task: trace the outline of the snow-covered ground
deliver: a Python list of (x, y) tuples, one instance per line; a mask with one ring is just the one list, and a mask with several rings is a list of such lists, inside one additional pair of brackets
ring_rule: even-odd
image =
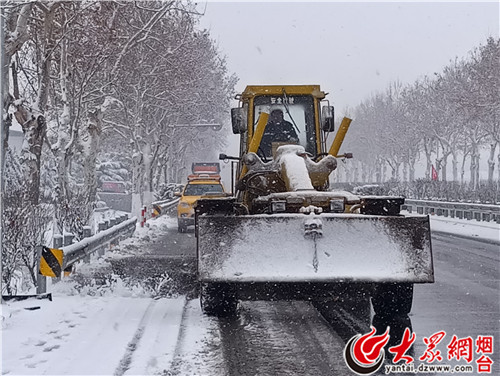
[[(225, 373), (222, 364), (222, 355), (215, 320), (201, 315), (198, 299), (188, 300), (183, 296), (155, 299), (149, 290), (143, 289), (139, 286), (128, 286), (117, 278), (104, 286), (87, 286), (83, 289), (66, 280), (51, 286), (54, 301), (42, 300), (27, 300), (2, 304), (1, 369), (3, 375), (89, 375), (147, 375), (151, 374), (174, 375), (217, 375)], [(492, 241), (500, 242), (500, 224), (453, 219), (433, 216), (431, 220), (431, 228), (436, 231)], [(175, 227), (176, 220), (166, 217), (161, 217), (152, 221), (156, 225), (149, 228), (138, 228), (133, 237), (124, 241), (138, 244), (153, 231)], [(80, 273), (92, 268), (92, 264), (79, 269)], [(108, 252), (108, 257), (120, 257), (121, 250), (114, 255)]]
[(500, 244), (500, 224), (493, 222), (482, 222), (474, 220), (468, 220), (451, 218), (439, 216), (431, 216), (431, 230), (437, 232), (448, 233), (457, 236), (479, 239)]

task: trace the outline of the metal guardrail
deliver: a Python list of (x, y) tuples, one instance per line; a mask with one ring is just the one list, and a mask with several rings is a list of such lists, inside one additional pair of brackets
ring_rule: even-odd
[[(117, 224), (111, 223), (111, 227), (106, 228), (92, 236), (86, 237), (76, 243), (59, 247), (63, 252), (63, 259), (61, 269), (65, 272), (70, 272), (74, 264), (79, 261), (84, 260), (90, 261), (91, 255), (96, 252), (102, 256), (108, 247), (108, 249), (119, 241), (129, 236), (135, 231), (137, 218), (133, 218), (124, 220)], [(46, 277), (39, 273), (37, 280), (37, 294), (45, 294), (47, 288)], [(39, 252), (38, 257), (41, 257), (41, 252)], [(119, 219), (112, 219), (113, 222)], [(84, 228), (84, 233), (88, 233)], [(40, 266), (40, 259), (38, 263)]]
[(92, 254), (98, 251), (104, 252), (106, 246), (107, 248), (118, 243), (119, 241), (132, 235), (136, 228), (137, 218), (135, 217), (127, 220), (87, 238), (85, 238), (76, 243), (60, 248), (63, 250), (64, 256), (62, 269), (65, 270), (72, 266), (75, 263), (83, 259), (87, 258)]
[(168, 200), (158, 201), (153, 203), (153, 207), (157, 206), (160, 210), (160, 215), (166, 214), (173, 210), (175, 208), (176, 208), (180, 198), (176, 198), (172, 200)]
[[(113, 226), (103, 230), (92, 236), (84, 238), (77, 243), (62, 247), (64, 258), (62, 269), (64, 270), (81, 260), (87, 258), (93, 253), (97, 251), (103, 251), (106, 247), (108, 248), (112, 245), (116, 244), (121, 240), (132, 235), (136, 228), (137, 218), (133, 217), (120, 223), (111, 225)], [(152, 206), (157, 206), (160, 210), (160, 215), (166, 213), (176, 206), (179, 200), (178, 198), (173, 200), (169, 200), (154, 202)]]
[[(105, 229), (90, 237), (84, 238), (77, 243), (62, 247), (64, 258), (62, 269), (65, 270), (72, 266), (74, 263), (87, 258), (92, 254), (98, 251), (103, 253), (105, 249), (117, 243), (121, 240), (132, 235), (136, 228), (137, 218), (133, 217), (120, 223), (112, 225), (112, 227)], [(160, 210), (160, 215), (168, 212), (174, 208), (178, 204), (179, 198), (172, 200), (167, 200), (155, 202), (151, 205), (158, 207)]]
[[(62, 250), (64, 255), (61, 269), (67, 272), (71, 271), (72, 266), (79, 261), (90, 261), (91, 254), (97, 253), (102, 256), (106, 250), (110, 248), (121, 240), (132, 235), (136, 229), (137, 219), (138, 218), (134, 217), (129, 219), (119, 218), (111, 218), (99, 224), (99, 232), (90, 237), (90, 228), (84, 228), (85, 237), (77, 243), (62, 246), (63, 242), (62, 235), (57, 240), (58, 245), (53, 245)], [(166, 214), (176, 207), (179, 199), (177, 198), (173, 200), (156, 201), (152, 205), (158, 209), (159, 215)], [(46, 293), (46, 278), (40, 274), (38, 275), (37, 292), (39, 294)], [(125, 218), (129, 215), (125, 214)], [(72, 238), (68, 241), (72, 242)]]
[(500, 223), (500, 205), (476, 204), (470, 203), (447, 202), (405, 199), (405, 203), (402, 207), (402, 210), (406, 210), (410, 213), (414, 212), (420, 214), (433, 214), (439, 216), (454, 218), (471, 220), (474, 219), (479, 221)]

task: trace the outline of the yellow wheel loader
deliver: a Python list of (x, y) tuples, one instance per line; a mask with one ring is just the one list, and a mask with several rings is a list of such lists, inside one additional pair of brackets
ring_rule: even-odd
[(427, 216), (400, 215), (400, 208), (404, 201), (402, 197), (360, 196), (348, 192), (329, 189), (329, 177), (336, 168), (338, 158), (351, 158), (350, 153), (338, 154), (351, 120), (344, 118), (330, 147), (326, 143), (327, 135), (334, 130), (334, 112), (318, 85), (292, 85), (287, 86), (248, 86), (238, 97), (240, 106), (231, 110), (233, 132), (240, 135), (240, 155), (233, 157), (221, 154), (220, 160), (237, 159), (234, 195), (230, 197), (198, 200), (195, 209), (195, 228), (197, 240), (197, 269), (202, 310), (207, 314), (220, 316), (235, 313), (239, 300), (305, 299), (315, 302), (325, 299), (334, 301), (343, 295), (368, 296), (378, 317), (392, 318), (410, 313), (414, 283), (430, 283), (434, 280), (429, 221)]

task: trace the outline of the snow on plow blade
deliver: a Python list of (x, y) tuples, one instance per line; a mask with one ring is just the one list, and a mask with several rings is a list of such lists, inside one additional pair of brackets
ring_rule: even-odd
[(226, 216), (198, 216), (198, 280), (205, 282), (396, 282), (430, 283), (434, 281), (429, 221), (427, 217), (417, 216), (379, 216), (336, 214), (305, 215), (301, 214)]

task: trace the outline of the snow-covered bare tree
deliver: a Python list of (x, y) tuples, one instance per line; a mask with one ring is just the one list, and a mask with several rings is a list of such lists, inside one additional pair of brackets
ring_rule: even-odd
[(21, 3), (13, 1), (5, 1), (0, 4), (1, 16), (3, 19), (4, 31), (3, 50), (2, 52), (5, 65), (1, 67), (2, 75), (2, 113), (4, 128), (3, 133), (4, 139), (0, 141), (4, 143), (3, 149), (3, 155), (0, 156), (3, 164), (8, 146), (9, 130), (12, 123), (11, 115), (7, 112), (9, 108), (13, 103), (15, 95), (19, 98), (19, 93), (15, 90), (11, 93), (9, 74), (13, 56), (18, 52), (29, 38), (28, 23), (34, 4), (31, 2), (25, 3)]
[(150, 2), (147, 6), (125, 7), (118, 10), (121, 20), (133, 20), (132, 29), (126, 21), (116, 26), (126, 39), (134, 41), (124, 46), (119, 55), (119, 60), (113, 67), (112, 73), (117, 75), (115, 86), (121, 88), (117, 96), (125, 107), (121, 118), (106, 122), (105, 132), (113, 131), (131, 140), (130, 145), (133, 164), (133, 209), (136, 214), (140, 208), (151, 203), (154, 177), (161, 166), (158, 162), (172, 160), (172, 150), (165, 147), (173, 136), (179, 146), (174, 157), (186, 163), (189, 153), (205, 149), (216, 149), (222, 139), (212, 132), (201, 133), (199, 128), (188, 126), (192, 124), (220, 123), (229, 110), (229, 99), (234, 86), (234, 79), (228, 78), (225, 63), (220, 57), (207, 33), (196, 30), (192, 8), (176, 3)]

